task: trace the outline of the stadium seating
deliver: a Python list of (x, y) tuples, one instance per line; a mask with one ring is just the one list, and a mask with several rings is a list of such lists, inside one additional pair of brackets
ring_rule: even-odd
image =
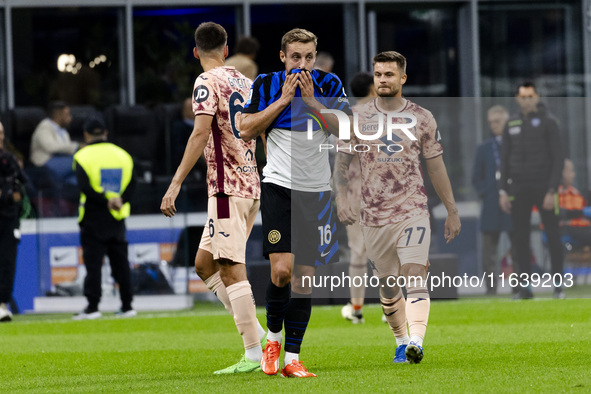
[(68, 131), (70, 135), (72, 140), (79, 141), (83, 141), (83, 128), (85, 121), (89, 118), (95, 118), (104, 121), (104, 115), (93, 106), (71, 106), (70, 109), (72, 117), (72, 121)]
[(172, 149), (171, 146), (171, 128), (174, 121), (182, 119), (181, 109), (182, 105), (178, 102), (173, 104), (160, 104), (155, 107), (154, 110), (158, 120), (159, 127), (161, 131), (161, 136), (160, 140), (164, 143), (159, 145), (164, 148), (163, 160), (164, 166), (163, 170), (165, 174), (172, 174), (175, 169), (171, 166), (172, 161), (171, 154)]
[[(83, 142), (83, 125), (87, 118), (93, 117), (103, 120), (109, 131), (109, 140), (127, 150), (134, 159), (140, 184), (136, 193), (138, 199), (134, 213), (158, 213), (159, 200), (164, 193), (176, 168), (173, 168), (171, 157), (171, 127), (174, 121), (182, 119), (180, 102), (169, 104), (159, 104), (152, 109), (142, 105), (127, 106), (123, 105), (111, 106), (103, 112), (92, 106), (70, 106), (73, 121), (68, 129), (72, 140)], [(37, 191), (42, 191), (44, 199), (51, 199), (49, 177), (40, 169), (30, 164), (29, 155), (32, 135), (37, 125), (46, 115), (43, 108), (35, 106), (29, 107), (16, 107), (8, 111), (3, 117), (7, 136), (24, 156), (26, 169)], [(203, 180), (188, 176), (186, 190), (179, 198), (179, 206), (184, 206), (189, 210), (206, 209), (206, 186)]]
[(116, 105), (108, 108), (105, 113), (107, 127), (110, 131), (110, 140), (124, 149), (133, 157), (136, 167), (139, 171), (138, 175), (147, 183), (151, 183), (153, 172), (158, 170), (157, 164), (154, 159), (157, 155), (159, 133), (157, 120), (155, 114), (145, 106), (139, 105), (132, 106)]

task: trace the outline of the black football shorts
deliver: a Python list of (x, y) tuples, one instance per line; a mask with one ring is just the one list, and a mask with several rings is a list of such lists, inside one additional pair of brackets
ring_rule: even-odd
[(261, 207), (263, 238), (263, 253), (266, 259), (272, 253), (294, 253), (296, 264), (314, 266), (328, 264), (338, 261), (338, 241), (336, 235), (336, 212), (333, 212), (331, 201), (331, 192), (307, 192), (291, 190), (275, 184), (262, 182)]

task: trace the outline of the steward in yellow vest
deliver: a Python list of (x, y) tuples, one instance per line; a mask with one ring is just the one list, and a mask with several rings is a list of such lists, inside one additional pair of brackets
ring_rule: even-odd
[(84, 294), (88, 301), (88, 307), (73, 318), (77, 320), (100, 318), (102, 313), (97, 309), (101, 296), (101, 272), (104, 256), (108, 254), (113, 278), (119, 285), (122, 306), (119, 316), (129, 317), (137, 315), (131, 306), (132, 296), (131, 275), (128, 258), (128, 246), (124, 219), (130, 215), (130, 206), (129, 199), (134, 187), (133, 169), (134, 165), (131, 157), (125, 150), (107, 141), (107, 131), (102, 122), (96, 119), (89, 119), (84, 126), (84, 137), (86, 145), (74, 155), (74, 168), (80, 190), (79, 224), (81, 229), (81, 243), (83, 251), (83, 258), (87, 273), (84, 283)]

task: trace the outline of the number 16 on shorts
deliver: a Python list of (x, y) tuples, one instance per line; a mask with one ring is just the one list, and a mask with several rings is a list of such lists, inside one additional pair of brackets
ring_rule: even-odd
[(318, 226), (318, 229), (320, 237), (320, 242), (319, 244), (322, 248), (331, 243), (332, 237), (331, 225), (329, 224), (324, 225), (326, 226)]

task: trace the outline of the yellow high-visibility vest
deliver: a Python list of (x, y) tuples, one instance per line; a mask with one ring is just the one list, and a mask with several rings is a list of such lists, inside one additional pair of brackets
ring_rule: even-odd
[[(104, 193), (107, 199), (115, 197), (121, 196), (131, 181), (133, 170), (133, 161), (130, 155), (123, 149), (111, 143), (105, 142), (100, 142), (86, 146), (78, 151), (74, 156), (74, 168), (77, 162), (87, 174), (91, 187), (98, 193)], [(119, 211), (110, 210), (111, 215), (117, 220), (122, 220), (126, 218), (130, 215), (130, 205), (127, 201)], [(86, 194), (80, 193), (80, 200), (78, 222), (81, 222), (84, 217), (85, 212)]]

